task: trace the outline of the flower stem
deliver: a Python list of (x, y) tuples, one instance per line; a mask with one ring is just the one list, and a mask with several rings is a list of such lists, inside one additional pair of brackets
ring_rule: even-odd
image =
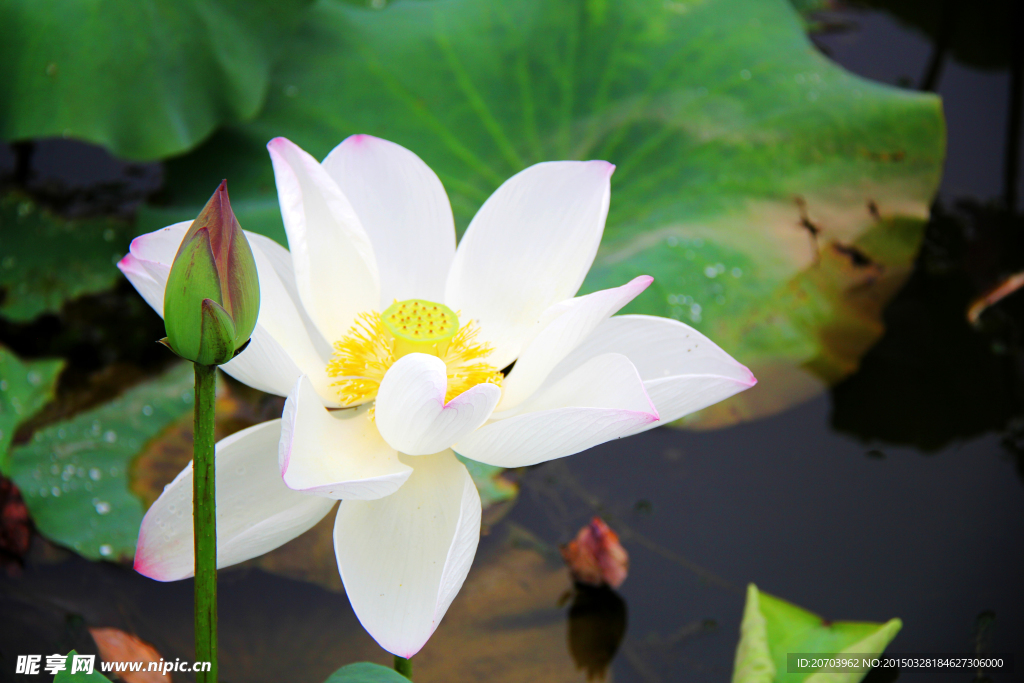
[(395, 655), (394, 658), (394, 670), (411, 681), (412, 679), (412, 669), (411, 660)]
[(194, 549), (195, 563), (195, 624), (196, 662), (211, 662), (210, 671), (197, 673), (196, 683), (217, 683), (217, 554), (215, 498), (214, 431), (216, 376), (216, 366), (195, 363), (195, 376), (193, 486)]

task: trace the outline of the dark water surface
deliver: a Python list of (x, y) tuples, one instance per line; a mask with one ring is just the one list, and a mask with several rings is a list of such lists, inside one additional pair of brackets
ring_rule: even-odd
[[(615, 681), (725, 681), (729, 677), (743, 603), (741, 588), (748, 582), (831, 619), (883, 621), (899, 616), (905, 625), (888, 650), (894, 652), (967, 652), (975, 650), (976, 620), (985, 611), (996, 612), (991, 651), (1018, 651), (1024, 639), (1024, 546), (1024, 489), (997, 436), (987, 435), (959, 442), (928, 456), (909, 448), (884, 447), (873, 452), (863, 442), (830, 429), (830, 401), (824, 396), (778, 417), (721, 431), (697, 434), (660, 431), (596, 449), (580, 457), (539, 467), (528, 474), (526, 490), (556, 488), (571, 505), (567, 520), (546, 497), (527, 495), (511, 516), (555, 542), (585, 521), (587, 493), (607, 505), (605, 515), (656, 545), (697, 563), (721, 580), (716, 582), (625, 536), (633, 569), (621, 592), (630, 608), (627, 646), (644, 654), (644, 640), (659, 642), (688, 624), (713, 619), (718, 628), (671, 647), (657, 647), (646, 653), (655, 676), (645, 675), (621, 656), (615, 663)], [(971, 680), (971, 675), (905, 671), (900, 681)]]
[[(532, 680), (562, 681), (570, 655), (593, 661), (610, 654), (609, 635), (628, 623), (609, 675), (618, 682), (729, 681), (747, 583), (834, 620), (904, 620), (889, 652), (1015, 652), (1018, 673), (992, 675), (994, 681), (1024, 680), (1024, 426), (1021, 420), (1021, 323), (1019, 302), (993, 312), (977, 330), (963, 320), (967, 302), (1013, 261), (1012, 247), (1020, 246), (1021, 219), (996, 207), (1003, 186), (1009, 79), (1007, 70), (981, 71), (947, 60), (939, 84), (949, 125), (949, 156), (936, 214), (914, 278), (888, 309), (886, 338), (865, 357), (861, 372), (829, 393), (775, 417), (714, 432), (655, 431), (522, 472), (520, 499), (484, 540), (470, 582), (512, 547), (538, 549), (547, 560), (506, 578), (538, 601), (520, 613), (504, 604), (493, 620), (470, 616), (466, 589), (421, 657), (423, 680), (516, 680), (524, 679), (490, 661), (483, 647), (443, 632), (493, 634), (493, 642), (519, 643), (517, 633), (529, 631), (548, 643)], [(21, 578), (0, 578), (0, 652), (94, 651), (84, 626), (103, 623), (141, 634), (169, 658), (191, 659), (191, 582), (160, 585), (119, 566), (85, 561), (39, 545)], [(357, 657), (387, 658), (359, 628), (344, 595), (251, 568), (221, 575), (222, 679), (230, 683), (276, 681), (319, 683), (329, 671)], [(815, 41), (845, 67), (872, 79), (917, 86), (932, 54), (931, 40), (880, 12), (841, 11), (831, 15), (857, 27), (817, 36)], [(596, 513), (620, 533), (631, 558), (631, 574), (618, 593), (585, 593), (558, 603), (568, 584), (551, 554)], [(899, 681), (973, 681), (974, 671), (903, 670)], [(159, 169), (132, 170), (142, 185), (159, 182)], [(459, 641), (480, 649), (444, 659), (439, 649), (457, 649)], [(0, 680), (10, 676), (14, 662), (0, 661)]]

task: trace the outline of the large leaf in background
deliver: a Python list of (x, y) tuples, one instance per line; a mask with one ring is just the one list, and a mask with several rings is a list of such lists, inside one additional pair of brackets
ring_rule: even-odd
[(12, 450), (10, 467), (11, 477), (20, 489), (37, 527), (44, 536), (91, 559), (125, 559), (133, 556), (143, 512), (141, 501), (129, 491), (128, 478), (130, 464), (146, 443), (193, 406), (193, 375), (191, 365), (183, 362), (162, 376), (128, 391), (118, 399), (37, 432), (29, 442)]
[(229, 177), (236, 211), (243, 226), (284, 241), (265, 141), (285, 135), (320, 158), (350, 133), (370, 133), (399, 142), (422, 156), (446, 184), (461, 229), (496, 185), (529, 163), (558, 158), (602, 158), (617, 163), (605, 240), (584, 291), (618, 285), (643, 272), (655, 276), (655, 285), (626, 310), (675, 317), (700, 328), (761, 377), (761, 385), (698, 417), (707, 426), (780, 410), (850, 373), (881, 332), (880, 310), (907, 275), (939, 177), (944, 150), (944, 127), (938, 98), (871, 83), (843, 71), (816, 51), (803, 33), (800, 17), (785, 0), (705, 0), (700, 2), (543, 0), (398, 2), (378, 12), (323, 0), (310, 13), (278, 68), (265, 111), (252, 123), (223, 131), (196, 152), (168, 164), (170, 206), (145, 216), (145, 230), (193, 216), (221, 177)]
[(15, 321), (28, 321), (43, 313), (57, 313), (66, 301), (112, 287), (121, 277), (114, 264), (127, 252), (130, 232), (128, 224), (110, 219), (90, 219), (68, 220), (53, 215), (25, 198), (10, 195), (0, 200), (0, 242), (4, 246), (0, 258), (0, 315)]
[(748, 588), (732, 682), (737, 683), (772, 683), (776, 681), (790, 683), (858, 683), (868, 672), (850, 673), (788, 673), (787, 657), (788, 653), (854, 654), (873, 658), (881, 653), (902, 627), (900, 619), (893, 619), (883, 624), (867, 622), (829, 622), (808, 611), (760, 591), (751, 583)]
[(48, 360), (23, 362), (6, 348), (0, 345), (0, 474), (9, 474), (8, 451), (18, 426), (29, 419), (53, 399), (58, 377), (65, 364), (62, 360)]
[(0, 51), (0, 139), (9, 140), (55, 136), (74, 137), (105, 146), (119, 157), (145, 160), (162, 158), (191, 148), (221, 124), (249, 119), (259, 111), (267, 90), (270, 66), (310, 0), (61, 0), (42, 3), (36, 0), (8, 0), (0, 5), (0, 23), (5, 29)]

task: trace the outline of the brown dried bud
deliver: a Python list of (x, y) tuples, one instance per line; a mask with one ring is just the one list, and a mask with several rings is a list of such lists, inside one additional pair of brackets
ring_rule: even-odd
[(616, 533), (609, 528), (605, 522), (598, 517), (594, 517), (591, 522), (580, 530), (575, 539), (561, 549), (562, 555), (569, 568), (574, 580), (580, 583), (597, 586), (605, 584), (617, 589), (624, 581), (628, 573), (628, 554), (622, 546)]

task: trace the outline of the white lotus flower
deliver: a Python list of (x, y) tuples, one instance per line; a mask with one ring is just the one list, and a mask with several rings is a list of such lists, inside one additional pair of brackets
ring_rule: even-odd
[[(453, 453), (500, 467), (526, 466), (565, 456), (675, 420), (754, 385), (754, 375), (703, 335), (678, 321), (641, 315), (611, 316), (651, 284), (645, 275), (616, 288), (574, 298), (596, 255), (609, 205), (612, 165), (602, 161), (540, 163), (510, 178), (483, 204), (456, 250), (452, 212), (440, 180), (417, 156), (396, 144), (364, 135), (347, 138), (321, 163), (282, 137), (269, 143), (290, 252), (268, 238), (248, 233), (258, 268), (262, 306), (250, 346), (222, 369), (251, 387), (287, 397), (283, 417), (236, 433), (217, 444), (218, 566), (232, 565), (270, 551), (314, 526), (341, 500), (334, 529), (336, 556), (347, 594), (361, 623), (386, 650), (407, 658), (419, 651), (437, 626), (467, 576), (479, 539), (481, 502), (469, 474)], [(139, 572), (165, 582), (193, 574), (190, 465), (169, 485), (144, 517), (134, 565)], [(136, 239), (119, 267), (159, 313), (169, 267), (189, 223), (179, 223)]]

